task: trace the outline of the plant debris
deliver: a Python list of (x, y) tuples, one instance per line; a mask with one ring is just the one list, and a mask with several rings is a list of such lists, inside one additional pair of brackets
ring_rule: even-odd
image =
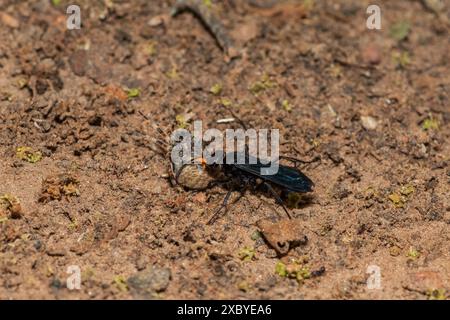
[(60, 200), (64, 197), (70, 197), (79, 196), (80, 192), (78, 188), (79, 184), (78, 179), (70, 175), (66, 174), (61, 174), (48, 177), (43, 181), (40, 199), (38, 200), (45, 203), (54, 200)]
[(0, 219), (4, 219), (8, 217), (8, 216), (14, 219), (18, 219), (22, 217), (23, 213), (19, 200), (17, 198), (13, 196), (8, 194), (3, 194), (5, 195), (0, 196)]
[(199, 18), (208, 29), (215, 38), (217, 42), (220, 47), (225, 53), (228, 61), (229, 60), (236, 57), (239, 55), (239, 50), (235, 47), (234, 43), (228, 34), (225, 28), (217, 17), (212, 9), (212, 4), (203, 0), (177, 0), (177, 1), (172, 11), (172, 16), (175, 16), (179, 14), (184, 11), (188, 11), (193, 12), (195, 16)]

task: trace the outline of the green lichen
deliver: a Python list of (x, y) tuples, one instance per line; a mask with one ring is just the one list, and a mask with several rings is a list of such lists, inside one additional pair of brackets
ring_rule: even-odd
[(314, 8), (315, 2), (315, 0), (303, 0), (303, 7), (304, 7), (306, 11), (310, 11)]
[(251, 238), (254, 241), (256, 241), (262, 237), (262, 234), (257, 230), (256, 230), (252, 233)]
[(339, 65), (335, 64), (331, 64), (328, 68), (328, 73), (334, 78), (340, 78), (342, 75), (342, 69)]
[(221, 84), (217, 83), (215, 84), (210, 88), (210, 92), (214, 95), (220, 95), (220, 92), (221, 94), (223, 88)]
[(95, 273), (94, 269), (90, 267), (87, 267), (81, 274), (82, 281), (86, 281), (90, 280), (94, 277)]
[(282, 103), (282, 107), (284, 110), (289, 112), (292, 111), (292, 107), (289, 101), (287, 100), (283, 100)]
[(446, 300), (446, 290), (441, 288), (442, 289), (431, 289), (427, 290), (426, 295), (427, 295), (429, 300)]
[(175, 65), (173, 65), (171, 69), (166, 73), (166, 76), (170, 79), (174, 80), (179, 79), (179, 76), (178, 71)]
[(405, 39), (408, 35), (411, 27), (409, 22), (405, 20), (398, 22), (391, 26), (389, 33), (392, 38), (398, 41), (401, 41)]
[(11, 207), (19, 202), (17, 198), (9, 194), (5, 194), (1, 196), (0, 197), (0, 206), (5, 208), (6, 209), (10, 209)]
[(212, 6), (212, 0), (203, 0), (203, 5), (209, 8), (213, 7)]
[(255, 249), (250, 247), (245, 247), (241, 249), (238, 254), (239, 258), (243, 261), (251, 261), (255, 259)]
[(288, 275), (287, 271), (286, 266), (283, 262), (279, 261), (277, 263), (275, 267), (275, 273), (279, 275), (281, 277), (286, 277)]
[(263, 92), (269, 89), (276, 87), (276, 82), (272, 81), (269, 76), (268, 74), (264, 74), (259, 81), (257, 81), (250, 86), (249, 89), (250, 92), (255, 95), (258, 95)]
[(123, 292), (129, 291), (128, 290), (128, 286), (125, 279), (122, 275), (118, 275), (113, 278), (113, 282), (117, 288), (119, 290)]
[(150, 56), (155, 56), (157, 52), (156, 46), (156, 42), (152, 41), (150, 41), (147, 45), (145, 49), (146, 54), (148, 54)]
[(407, 51), (404, 51), (400, 52), (396, 52), (392, 55), (395, 65), (401, 68), (405, 68), (406, 66), (410, 64), (411, 60), (409, 53)]
[(309, 269), (310, 268), (305, 267), (301, 267), (296, 273), (296, 278), (298, 281), (302, 281), (311, 277), (311, 273)]
[(232, 105), (232, 104), (231, 100), (230, 100), (226, 98), (221, 98), (220, 100), (220, 104), (224, 105), (222, 106), (228, 107)]
[(68, 224), (68, 229), (72, 230), (76, 229), (79, 225), (78, 221), (75, 219)]
[(18, 147), (16, 150), (16, 154), (17, 158), (30, 163), (35, 163), (39, 162), (42, 158), (42, 153), (39, 151), (34, 150), (30, 147), (22, 146), (23, 147)]
[(25, 88), (28, 84), (28, 80), (23, 78), (20, 78), (17, 82), (17, 87), (18, 85), (19, 89), (21, 89)]
[(415, 190), (414, 186), (410, 185), (405, 185), (407, 186), (402, 186), (400, 189), (400, 193), (405, 196), (408, 196), (414, 192)]
[(185, 129), (189, 126), (188, 122), (186, 120), (184, 115), (180, 114), (178, 115), (177, 115), (175, 119), (177, 124), (178, 128)]
[(402, 208), (404, 206), (405, 202), (403, 197), (398, 193), (394, 192), (395, 193), (391, 193), (388, 197), (394, 205), (394, 206), (398, 208)]
[(140, 96), (140, 89), (138, 88), (131, 88), (126, 90), (128, 98), (133, 99), (131, 98), (136, 98)]
[(397, 190), (388, 195), (388, 198), (393, 204), (396, 208), (403, 208), (408, 201), (409, 199), (415, 191), (415, 190), (414, 186), (410, 185), (406, 185), (401, 187)]
[(439, 129), (439, 121), (431, 116), (430, 116), (422, 122), (422, 129), (426, 131), (431, 130), (435, 130)]
[(313, 148), (316, 148), (320, 146), (321, 145), (321, 141), (319, 139), (315, 138), (314, 138), (309, 141)]
[(305, 280), (310, 278), (311, 277), (311, 273), (308, 267), (303, 264), (299, 261), (295, 260), (292, 264), (286, 265), (282, 262), (280, 261), (276, 264), (275, 269), (275, 273), (279, 275), (280, 277), (284, 277), (288, 278), (295, 279), (300, 283), (301, 283)]
[(248, 282), (244, 280), (240, 282), (239, 282), (237, 286), (239, 290), (243, 291), (244, 292), (248, 292), (250, 290), (250, 286)]
[(420, 253), (416, 248), (412, 247), (410, 247), (408, 253), (407, 252), (407, 257), (413, 260), (415, 260), (420, 257)]

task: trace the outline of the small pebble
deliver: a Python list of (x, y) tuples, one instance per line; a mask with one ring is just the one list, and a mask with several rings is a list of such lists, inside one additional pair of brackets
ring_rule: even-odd
[(0, 20), (2, 23), (3, 24), (9, 27), (14, 29), (19, 28), (20, 24), (18, 20), (12, 16), (6, 13), (1, 13), (0, 16)]
[(374, 130), (377, 128), (378, 122), (375, 118), (368, 116), (361, 116), (361, 122), (363, 127), (367, 130)]

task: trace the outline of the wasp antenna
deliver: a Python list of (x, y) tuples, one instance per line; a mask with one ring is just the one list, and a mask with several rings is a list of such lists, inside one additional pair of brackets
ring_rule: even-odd
[(239, 124), (243, 127), (244, 130), (247, 130), (247, 126), (245, 125), (244, 121), (241, 120), (233, 110), (224, 104), (222, 102), (221, 106), (225, 108)]

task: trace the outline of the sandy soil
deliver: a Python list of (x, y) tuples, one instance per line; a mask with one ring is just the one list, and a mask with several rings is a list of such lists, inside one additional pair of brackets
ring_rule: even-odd
[[(367, 30), (366, 23), (368, 1), (231, 1), (213, 1), (209, 9), (223, 24), (240, 56), (230, 60), (196, 17), (187, 11), (171, 19), (170, 12), (175, 1), (78, 1), (82, 10), (82, 30), (66, 30), (66, 1), (23, 1), (1, 0), (0, 11), (0, 299), (92, 299), (225, 299), (373, 299), (448, 299), (450, 287), (450, 208), (449, 5), (434, 12), (418, 1), (377, 1), (382, 9), (382, 30)], [(168, 160), (152, 150), (156, 124), (168, 133), (180, 126), (189, 128), (194, 120), (202, 120), (205, 128), (238, 127), (238, 123), (216, 124), (216, 120), (230, 117), (230, 109), (251, 128), (278, 128), (281, 133), (281, 153), (303, 159), (321, 159), (301, 168), (315, 182), (315, 190), (310, 196), (292, 199), (290, 212), (295, 218), (287, 224), (282, 208), (270, 197), (249, 192), (212, 225), (205, 224), (227, 191), (220, 187), (197, 192), (170, 185), (167, 176)], [(80, 266), (81, 290), (69, 290), (66, 285), (68, 266)], [(381, 289), (371, 289), (366, 284), (374, 279), (367, 270), (380, 270)], [(275, 250), (279, 241), (287, 241), (291, 247), (281, 253)], [(223, 90), (210, 91), (218, 83)]]

